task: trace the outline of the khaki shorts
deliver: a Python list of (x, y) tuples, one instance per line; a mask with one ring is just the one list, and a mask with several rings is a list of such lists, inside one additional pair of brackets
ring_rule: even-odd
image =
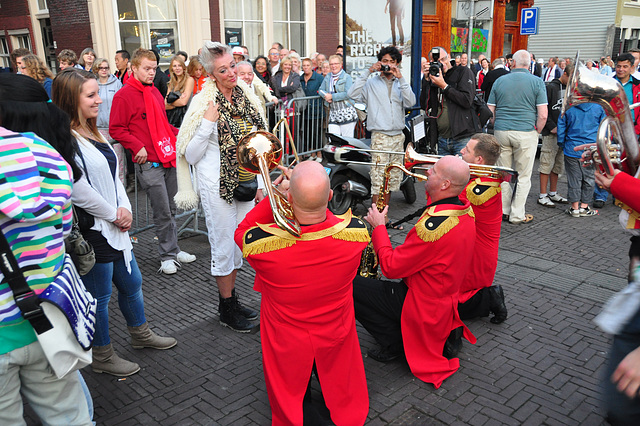
[(540, 158), (539, 172), (543, 174), (549, 174), (552, 172), (558, 175), (562, 174), (564, 171), (564, 155), (562, 150), (557, 144), (557, 136), (553, 134), (542, 137), (542, 144)]

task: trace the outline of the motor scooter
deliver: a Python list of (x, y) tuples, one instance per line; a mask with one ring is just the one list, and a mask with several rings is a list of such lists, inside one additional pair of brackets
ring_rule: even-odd
[[(329, 176), (333, 196), (327, 207), (335, 214), (343, 214), (350, 208), (354, 208), (358, 203), (362, 203), (371, 197), (371, 186), (370, 173), (371, 165), (376, 163), (375, 154), (365, 151), (348, 150), (343, 148), (354, 148), (366, 150), (371, 149), (371, 139), (359, 139), (327, 133), (328, 142), (323, 148), (323, 159), (322, 163)], [(413, 177), (405, 175), (400, 187), (406, 202), (412, 205), (416, 200), (415, 181)], [(383, 167), (386, 165), (381, 163), (379, 167)]]

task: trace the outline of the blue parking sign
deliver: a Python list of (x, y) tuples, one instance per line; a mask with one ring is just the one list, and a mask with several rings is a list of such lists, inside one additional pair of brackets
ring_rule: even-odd
[(532, 7), (530, 8), (523, 8), (521, 11), (521, 16), (520, 35), (535, 35), (538, 33), (539, 7)]

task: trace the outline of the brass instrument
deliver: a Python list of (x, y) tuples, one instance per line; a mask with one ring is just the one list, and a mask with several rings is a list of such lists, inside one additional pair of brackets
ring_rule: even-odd
[[(389, 186), (391, 169), (397, 168), (403, 171), (403, 172), (420, 180), (426, 181), (428, 177), (424, 175), (412, 173), (408, 170), (411, 163), (407, 163), (405, 155), (405, 165), (394, 163), (386, 164), (384, 171), (384, 178), (378, 193), (378, 199), (376, 203), (376, 207), (379, 212), (382, 212), (386, 206), (385, 197), (389, 192)], [(374, 243), (370, 242), (369, 243), (362, 253), (360, 266), (358, 270), (359, 275), (368, 278), (379, 278), (378, 267), (378, 259), (372, 244)]]
[(252, 173), (261, 175), (265, 183), (265, 190), (267, 191), (271, 208), (275, 222), (281, 229), (285, 230), (295, 237), (299, 237), (301, 233), (300, 225), (294, 215), (292, 207), (285, 196), (275, 187), (272, 184), (269, 172), (275, 168), (279, 164), (282, 159), (283, 154), (282, 145), (278, 138), (271, 133), (264, 131), (256, 131), (248, 134), (242, 138), (238, 144), (237, 151), (237, 158), (240, 166), (244, 169)]
[(615, 169), (620, 167), (624, 160), (631, 175), (635, 175), (640, 159), (640, 152), (630, 110), (639, 107), (640, 103), (630, 105), (623, 87), (618, 81), (612, 78), (591, 72), (587, 67), (579, 62), (579, 51), (575, 59), (575, 69), (567, 84), (567, 89), (563, 100), (562, 115), (568, 109), (578, 104), (592, 102), (601, 105), (604, 109), (607, 116), (600, 125), (597, 138), (596, 146), (590, 148), (592, 161), (599, 165), (604, 172), (612, 176)]
[[(414, 148), (412, 143), (408, 143), (405, 152), (381, 151), (342, 147), (336, 149), (334, 154), (337, 162), (341, 162), (341, 156), (351, 150), (356, 151), (378, 152), (390, 154), (404, 155), (404, 167), (409, 170), (425, 170), (431, 168), (443, 156), (435, 155), (428, 155), (417, 153)], [(515, 183), (518, 175), (517, 171), (509, 168), (489, 165), (469, 164), (470, 174), (473, 178), (482, 177), (487, 177), (501, 180), (502, 182)], [(377, 165), (376, 163), (349, 161), (351, 163), (360, 164)], [(408, 173), (413, 176), (418, 175), (424, 177), (423, 175)]]

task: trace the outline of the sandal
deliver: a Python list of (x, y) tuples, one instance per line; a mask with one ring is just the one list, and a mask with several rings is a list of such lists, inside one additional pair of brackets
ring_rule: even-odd
[(532, 214), (525, 214), (525, 219), (521, 221), (517, 222), (510, 222), (513, 224), (527, 224), (532, 222), (534, 218)]
[(384, 226), (388, 229), (402, 230), (405, 228), (401, 225), (392, 226), (392, 224), (390, 220)]

